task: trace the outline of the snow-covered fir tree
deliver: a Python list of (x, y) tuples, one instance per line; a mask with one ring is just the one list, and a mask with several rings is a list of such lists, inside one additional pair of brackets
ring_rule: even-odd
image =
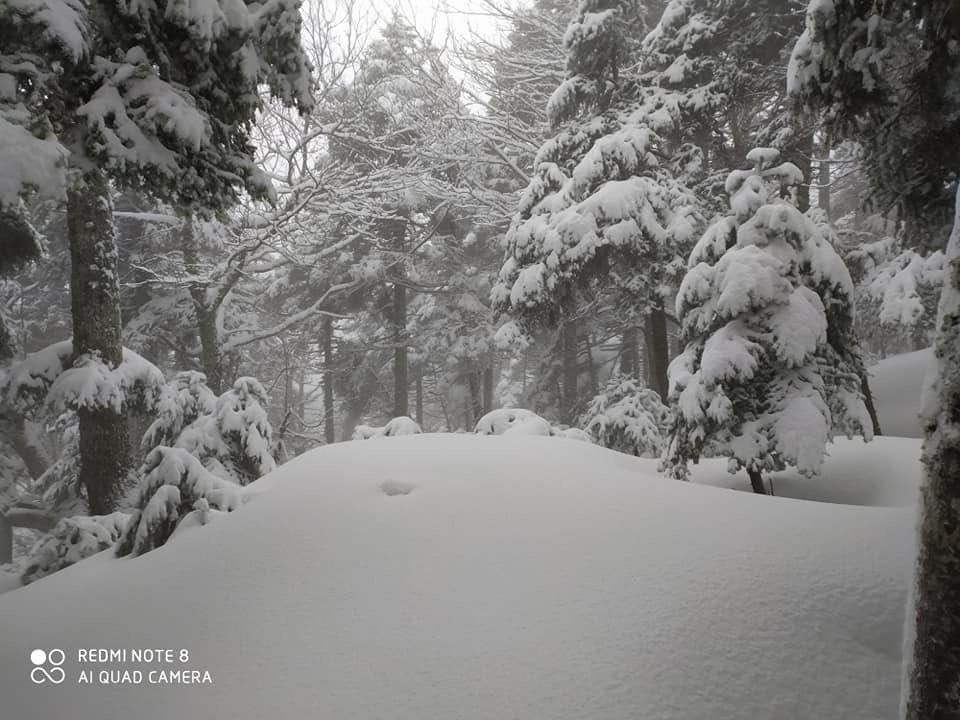
[(594, 397), (578, 423), (603, 447), (640, 457), (659, 457), (663, 449), (663, 437), (668, 425), (669, 410), (657, 393), (629, 376), (615, 376), (609, 380), (602, 393)]
[(506, 236), (506, 253), (492, 296), (496, 308), (520, 320), (528, 328), (544, 324), (563, 328), (565, 412), (572, 421), (578, 400), (575, 370), (576, 314), (585, 297), (600, 291), (611, 293), (629, 314), (659, 318), (656, 342), (660, 350), (650, 354), (659, 361), (665, 376), (666, 330), (663, 307), (682, 266), (681, 258), (697, 227), (696, 201), (682, 182), (688, 168), (684, 157), (672, 158), (660, 133), (677, 121), (676, 107), (665, 93), (649, 92), (622, 71), (633, 57), (634, 45), (624, 31), (636, 13), (631, 3), (583, 1), (565, 36), (568, 75), (548, 101), (548, 115), (558, 134), (543, 145), (535, 158), (535, 174), (521, 197), (519, 210)]
[[(176, 448), (182, 448), (201, 461), (205, 468), (218, 477), (243, 485), (250, 483), (275, 469), (273, 430), (267, 414), (268, 398), (263, 386), (254, 378), (242, 377), (235, 382), (232, 388), (217, 398), (210, 413), (201, 415), (182, 431), (176, 441)], [(204, 392), (200, 388), (196, 394), (202, 397)], [(187, 397), (187, 403), (193, 402), (193, 397)]]
[(746, 469), (755, 492), (764, 493), (763, 474), (793, 466), (806, 475), (820, 473), (828, 442), (835, 433), (871, 435), (860, 391), (862, 364), (853, 331), (853, 285), (845, 264), (814, 223), (786, 199), (776, 197), (803, 179), (795, 165), (780, 163), (777, 150), (758, 148), (747, 154), (754, 169), (731, 173), (726, 183), (731, 211), (712, 225), (694, 248), (676, 302), (686, 347), (670, 366), (672, 425), (663, 463), (675, 477), (687, 477), (689, 462), (714, 453), (729, 457), (731, 471)]
[(183, 521), (192, 516), (198, 524), (205, 524), (218, 514), (234, 511), (243, 501), (242, 489), (235, 483), (214, 475), (193, 455), (181, 448), (158, 447), (149, 453), (144, 467), (145, 475), (139, 487), (133, 510), (115, 547), (116, 555), (141, 555), (164, 544)]

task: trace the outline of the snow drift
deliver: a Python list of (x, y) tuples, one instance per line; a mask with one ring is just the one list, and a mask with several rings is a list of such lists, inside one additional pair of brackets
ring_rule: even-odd
[[(306, 454), (245, 489), (253, 499), (211, 525), (178, 532), (169, 544), (138, 559), (116, 559), (105, 553), (0, 598), (0, 715), (47, 720), (297, 718), (430, 720), (512, 718), (563, 720), (715, 720), (727, 718), (876, 720), (896, 717), (903, 611), (911, 558), (912, 509), (844, 505), (765, 497), (655, 477), (652, 462), (557, 438), (417, 435), (369, 443), (341, 443)], [(212, 685), (77, 685), (77, 672), (131, 667), (78, 663), (78, 648), (186, 648), (186, 669), (211, 672)], [(32, 684), (30, 654), (34, 648), (63, 648), (67, 681), (56, 686)]]

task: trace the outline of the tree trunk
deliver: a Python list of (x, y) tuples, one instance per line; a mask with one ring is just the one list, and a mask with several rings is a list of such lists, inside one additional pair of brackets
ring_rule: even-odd
[[(908, 606), (914, 614), (906, 620), (914, 623), (912, 661), (908, 669), (902, 704), (906, 720), (925, 720), (960, 717), (960, 693), (957, 688), (960, 675), (960, 349), (960, 218), (957, 214), (946, 252), (948, 263), (938, 314), (938, 328), (935, 351), (937, 361), (930, 393), (933, 401), (925, 417), (924, 468), (919, 509), (919, 551), (912, 601)], [(960, 214), (960, 196), (958, 192), (956, 210)]]
[(668, 378), (667, 371), (669, 363), (669, 343), (667, 329), (666, 313), (662, 307), (657, 307), (647, 316), (645, 333), (647, 356), (648, 380), (649, 386), (659, 394), (665, 403), (668, 398)]
[(486, 414), (493, 410), (494, 398), (494, 377), (493, 368), (489, 366), (483, 370), (483, 413)]
[(0, 565), (13, 562), (13, 527), (0, 513)]
[(334, 386), (333, 355), (333, 320), (328, 316), (323, 319), (323, 395), (324, 429), (325, 443), (330, 444), (335, 443)]
[[(71, 258), (71, 301), (74, 358), (89, 354), (97, 356), (110, 367), (117, 367), (122, 361), (121, 324), (118, 279), (118, 261), (111, 202), (107, 180), (100, 172), (93, 170), (72, 182), (68, 190), (67, 219)], [(92, 515), (110, 514), (113, 510), (132, 462), (131, 444), (125, 417), (110, 406), (78, 409), (80, 462), (79, 481), (86, 490), (89, 510)]]
[(571, 319), (566, 321), (561, 330), (561, 347), (563, 372), (561, 422), (572, 424), (576, 418), (578, 401), (578, 380), (579, 370), (578, 363), (577, 324), (576, 320)]
[(830, 143), (826, 138), (821, 146), (820, 151), (822, 158), (819, 166), (818, 181), (818, 206), (824, 213), (827, 220), (830, 221), (831, 217), (831, 184)]
[(810, 207), (810, 183), (812, 175), (812, 156), (814, 148), (814, 139), (812, 130), (803, 134), (798, 140), (797, 150), (792, 158), (784, 158), (794, 162), (803, 174), (804, 181), (796, 187), (796, 206), (801, 213), (805, 213)]
[(638, 352), (638, 334), (636, 326), (629, 324), (624, 330), (622, 338), (622, 343), (620, 359), (620, 370), (621, 374), (636, 378), (640, 378), (640, 362)]
[(587, 359), (587, 364), (590, 383), (590, 391), (593, 396), (597, 395), (599, 391), (599, 380), (597, 368), (593, 360), (591, 337), (588, 333), (583, 339), (584, 349)]
[(748, 474), (753, 492), (757, 494), (767, 494), (767, 491), (765, 487), (761, 472), (754, 470), (748, 470)]
[[(194, 281), (189, 283), (189, 293), (193, 303), (201, 349), (201, 364), (209, 387), (217, 396), (225, 391), (224, 365), (220, 345), (220, 339), (217, 324), (217, 309), (210, 306), (206, 284), (199, 281)], [(193, 227), (193, 218), (189, 215), (183, 218), (180, 230), (181, 247), (186, 272), (196, 277), (201, 273), (199, 249)]]
[(483, 414), (481, 379), (480, 371), (472, 370), (468, 374), (468, 383), (470, 400), (468, 409), (470, 418), (467, 429), (470, 430), (476, 423)]
[(409, 378), (408, 373), (407, 322), (407, 299), (405, 286), (400, 283), (395, 283), (393, 289), (393, 318), (395, 335), (394, 364), (394, 402), (393, 417), (409, 416), (408, 397)]
[(422, 429), (424, 420), (423, 375), (423, 367), (422, 363), (418, 363), (416, 371), (415, 390), (415, 420)]
[(864, 398), (864, 403), (870, 417), (874, 436), (881, 436), (882, 432), (878, 416), (868, 378), (868, 371), (863, 369), (860, 376), (861, 386), (861, 391)]

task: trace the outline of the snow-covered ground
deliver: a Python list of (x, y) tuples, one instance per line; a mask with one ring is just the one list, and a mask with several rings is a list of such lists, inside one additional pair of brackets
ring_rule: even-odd
[[(656, 476), (655, 464), (575, 441), (549, 437), (418, 435), (333, 445), (302, 456), (249, 487), (252, 500), (228, 517), (177, 534), (168, 545), (137, 559), (115, 559), (105, 553), (0, 598), (0, 717), (26, 720), (327, 718), (339, 720), (484, 720), (513, 718), (563, 720), (721, 720), (729, 718), (879, 720), (896, 717), (905, 591), (912, 558), (912, 508), (879, 506), (908, 504), (917, 484), (919, 441), (882, 437), (871, 445), (845, 441), (832, 448), (822, 481), (775, 479), (778, 494), (817, 497), (829, 502), (763, 497), (706, 485), (740, 483), (714, 461), (700, 465), (691, 484)], [(178, 659), (171, 665), (78, 663), (78, 649), (171, 648)], [(32, 684), (30, 654), (34, 648), (65, 650), (65, 683)], [(148, 669), (209, 670), (210, 685), (149, 685)], [(114, 669), (143, 670), (143, 685), (102, 686), (97, 672)], [(80, 669), (93, 670), (93, 685), (77, 684)]]
[(877, 407), (878, 416), (883, 434), (919, 438), (922, 434), (919, 416), (924, 378), (932, 358), (932, 350), (928, 349), (889, 357), (870, 368), (870, 383)]

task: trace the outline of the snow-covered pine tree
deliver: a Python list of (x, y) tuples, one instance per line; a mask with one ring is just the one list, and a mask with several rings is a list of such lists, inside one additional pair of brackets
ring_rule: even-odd
[(117, 556), (133, 555), (137, 556), (163, 545), (187, 516), (194, 512), (201, 524), (207, 523), (213, 513), (231, 512), (241, 505), (243, 498), (243, 490), (234, 483), (216, 476), (206, 469), (198, 459), (185, 450), (178, 448), (158, 447), (149, 453), (144, 467), (145, 475), (139, 487), (134, 509), (115, 548)]
[(663, 449), (663, 436), (669, 421), (669, 411), (657, 393), (631, 377), (625, 376), (615, 376), (609, 380), (602, 393), (595, 396), (578, 423), (603, 447), (639, 457), (659, 457)]
[(814, 223), (783, 198), (770, 197), (803, 180), (797, 167), (789, 163), (780, 164), (777, 150), (758, 148), (747, 154), (755, 168), (731, 173), (726, 183), (731, 211), (712, 225), (694, 248), (676, 301), (686, 348), (670, 365), (673, 419), (663, 463), (676, 478), (688, 476), (688, 463), (710, 453), (729, 457), (731, 471), (747, 469), (754, 492), (765, 493), (762, 474), (792, 466), (808, 476), (820, 472), (827, 443), (837, 432), (870, 436), (870, 424), (861, 398), (859, 378), (862, 365), (853, 331), (853, 286), (845, 264)]
[(241, 377), (234, 383), (233, 387), (216, 399), (212, 413), (200, 416), (182, 431), (176, 441), (176, 447), (185, 450), (200, 460), (204, 467), (218, 477), (243, 485), (250, 483), (275, 469), (272, 441), (273, 430), (267, 414), (268, 398), (263, 386), (255, 378)]
[[(792, 4), (781, 0), (669, 0), (658, 22), (642, 41), (641, 75), (644, 84), (672, 93), (681, 119), (671, 136), (673, 143), (699, 155), (701, 167), (694, 187), (702, 203), (710, 207), (710, 214), (723, 211), (727, 204), (723, 186), (728, 172), (739, 167), (745, 153), (753, 146), (770, 145), (780, 148), (783, 158), (793, 162), (809, 175), (813, 130), (812, 123), (793, 123), (787, 128), (783, 86), (783, 69), (793, 41), (802, 28), (802, 19)], [(798, 207), (802, 212), (809, 208), (809, 189), (798, 188)]]
[[(172, 0), (149, 3), (85, 3), (74, 0), (43, 2), (16, 0), (0, 5), (0, 137), (0, 165), (17, 169), (4, 184), (0, 202), (8, 213), (26, 192), (37, 191), (66, 200), (72, 271), (73, 358), (78, 362), (103, 365), (104, 377), (122, 362), (116, 243), (109, 184), (146, 191), (178, 206), (218, 210), (232, 203), (242, 190), (262, 198), (270, 195), (269, 180), (255, 167), (249, 129), (263, 102), (262, 84), (283, 102), (310, 107), (309, 72), (299, 43), (300, 19), (296, 0), (271, 0), (263, 4), (195, 4)], [(120, 480), (130, 468), (132, 449), (122, 412), (115, 405), (91, 405), (79, 409), (81, 474), (92, 513), (107, 514), (113, 509)]]
[(629, 19), (637, 17), (635, 4), (613, 0), (583, 0), (565, 35), (568, 75), (551, 97), (547, 113), (558, 134), (542, 146), (535, 160), (536, 172), (521, 197), (519, 209), (506, 236), (506, 253), (492, 297), (496, 309), (517, 318), (527, 329), (540, 325), (561, 326), (564, 338), (565, 416), (572, 422), (577, 401), (575, 312), (585, 297), (601, 290), (615, 293), (619, 305), (641, 315), (654, 315), (660, 319), (652, 359), (661, 358), (665, 379), (666, 333), (663, 304), (683, 264), (677, 253), (684, 254), (697, 225), (696, 202), (682, 182), (687, 169), (682, 158), (675, 163), (659, 133), (674, 124), (676, 108), (668, 94), (648, 91), (622, 72), (632, 59), (634, 48), (625, 32)]
[(216, 408), (217, 398), (207, 385), (205, 374), (194, 371), (181, 371), (161, 390), (155, 413), (156, 417), (144, 434), (140, 444), (145, 451), (161, 445), (172, 446), (180, 436), (183, 430), (203, 416), (213, 414)]

